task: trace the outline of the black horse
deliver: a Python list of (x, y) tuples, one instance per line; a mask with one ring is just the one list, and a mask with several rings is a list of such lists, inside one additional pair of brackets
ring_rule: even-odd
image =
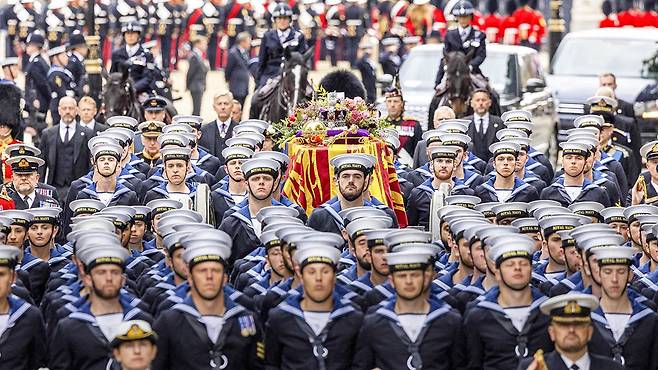
[(444, 57), (446, 69), (446, 82), (438, 88), (430, 104), (429, 111), (428, 122), (432, 123), (435, 110), (440, 106), (448, 106), (452, 108), (458, 118), (472, 114), (472, 109), (470, 106), (470, 96), (473, 91), (478, 88), (484, 88), (491, 92), (492, 102), (490, 113), (494, 115), (500, 115), (500, 109), (498, 96), (493, 90), (484, 76), (476, 76), (471, 73), (469, 66), (469, 62), (473, 56), (472, 50), (467, 54), (457, 51), (453, 52), (444, 53)]
[(123, 72), (116, 72), (109, 74), (103, 72), (103, 76), (106, 82), (103, 88), (102, 99), (102, 107), (99, 114), (105, 119), (115, 116), (128, 116), (141, 121), (141, 112), (139, 103), (137, 99), (132, 80), (127, 70)]
[(286, 48), (285, 55), (285, 61), (280, 76), (270, 81), (264, 86), (254, 93), (251, 102), (250, 117), (261, 119), (271, 122), (277, 122), (285, 118), (297, 105), (306, 101), (312, 96), (313, 90), (308, 78), (308, 74), (309, 70), (308, 63), (313, 54), (313, 48), (311, 48), (303, 54), (296, 52), (290, 52)]

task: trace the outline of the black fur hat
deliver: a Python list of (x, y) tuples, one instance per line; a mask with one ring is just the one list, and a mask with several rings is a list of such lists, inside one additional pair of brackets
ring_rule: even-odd
[(611, 0), (604, 0), (602, 4), (602, 11), (605, 16), (609, 16), (613, 12)]
[(346, 98), (351, 98), (360, 97), (364, 99), (366, 98), (366, 92), (362, 83), (355, 74), (347, 70), (341, 69), (342, 70), (337, 70), (328, 74), (320, 81), (320, 85), (328, 92), (343, 92)]
[(506, 14), (511, 15), (518, 7), (518, 5), (516, 1), (514, 0), (508, 0), (505, 5), (505, 10)]
[(0, 111), (0, 124), (13, 128), (17, 128), (20, 123), (22, 108), (21, 93), (17, 86), (12, 83), (0, 83), (0, 106), (3, 107)]
[(499, 4), (498, 0), (488, 0), (487, 3), (487, 10), (489, 14), (492, 14), (498, 12)]

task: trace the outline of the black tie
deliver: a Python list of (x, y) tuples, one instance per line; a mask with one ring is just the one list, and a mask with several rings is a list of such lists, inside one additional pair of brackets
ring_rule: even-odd
[(580, 370), (579, 366), (578, 366), (575, 364), (573, 364), (570, 368), (570, 370)]
[(484, 125), (483, 125), (484, 123), (483, 118), (480, 118), (479, 123), (478, 130), (480, 134), (484, 133)]
[(28, 207), (31, 207), (30, 200), (30, 199), (28, 195), (25, 195), (23, 199), (25, 203)]
[(68, 143), (70, 138), (69, 137), (69, 128), (70, 128), (67, 124), (65, 133), (64, 142), (65, 144)]

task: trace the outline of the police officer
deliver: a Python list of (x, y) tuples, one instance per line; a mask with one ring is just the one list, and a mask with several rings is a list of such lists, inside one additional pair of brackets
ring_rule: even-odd
[(112, 64), (110, 72), (117, 72), (128, 68), (130, 76), (134, 82), (134, 87), (137, 94), (148, 92), (152, 82), (153, 74), (154, 59), (152, 54), (144, 49), (140, 43), (140, 38), (143, 32), (141, 25), (137, 22), (133, 21), (123, 26), (121, 30), (125, 44), (112, 52)]
[[(473, 74), (481, 74), (480, 67), (486, 57), (486, 36), (483, 32), (476, 30), (472, 24), (473, 17), (475, 10), (470, 1), (466, 0), (460, 0), (453, 8), (452, 15), (456, 17), (458, 22), (458, 27), (451, 29), (446, 32), (444, 43), (445, 43), (444, 53), (459, 51), (465, 54), (465, 55), (472, 51), (473, 55), (469, 62), (470, 69)], [(443, 82), (445, 71), (445, 59), (442, 59), (435, 81), (435, 85), (438, 86)]]
[(161, 313), (153, 328), (158, 334), (158, 353), (153, 368), (160, 369), (170, 368), (175, 369), (227, 368), (236, 369), (258, 369), (262, 367), (262, 362), (265, 354), (261, 337), (262, 333), (255, 315), (231, 298), (227, 284), (231, 244), (228, 235), (222, 233), (224, 238), (200, 239), (186, 243), (183, 258), (188, 266), (189, 272), (188, 282), (190, 287), (189, 295), (180, 303)]
[[(362, 369), (378, 367), (402, 369), (406, 368), (420, 368), (430, 364), (438, 369), (457, 369), (465, 363), (464, 339), (461, 324), (461, 315), (446, 303), (432, 295), (428, 294), (429, 276), (433, 275), (432, 265), (435, 257), (427, 251), (433, 250), (431, 245), (417, 243), (408, 250), (386, 254), (385, 258), (390, 270), (390, 279), (396, 294), (385, 302), (380, 308), (366, 316), (359, 338), (355, 363)], [(423, 350), (432, 347), (431, 351)]]
[(171, 118), (167, 112), (167, 107), (168, 103), (167, 100), (160, 96), (150, 96), (142, 103), (143, 115), (145, 121), (159, 121), (163, 122), (167, 124), (171, 122)]
[(296, 273), (300, 275), (303, 288), (302, 294), (291, 296), (270, 312), (266, 328), (266, 365), (275, 368), (290, 368), (301, 367), (310, 369), (349, 368), (355, 350), (358, 333), (363, 321), (363, 314), (343, 299), (335, 289), (336, 269), (340, 255), (339, 246), (303, 241), (296, 243), (298, 250), (294, 255), (297, 266)]
[(27, 37), (26, 54), (29, 55), (29, 61), (25, 73), (25, 94), (28, 112), (30, 113), (30, 125), (36, 129), (38, 134), (45, 126), (45, 121), (46, 113), (49, 108), (49, 104), (51, 99), (50, 88), (48, 81), (49, 64), (41, 55), (45, 40), (42, 31), (35, 31)]
[(264, 86), (268, 79), (272, 78), (280, 74), (281, 70), (281, 65), (285, 58), (285, 49), (289, 52), (298, 52), (302, 54), (306, 52), (307, 46), (305, 39), (302, 33), (294, 29), (291, 25), (293, 13), (291, 8), (286, 3), (279, 3), (272, 12), (272, 17), (274, 21), (276, 29), (267, 31), (263, 37), (261, 47), (259, 53), (259, 69), (257, 83), (258, 87)]
[(87, 77), (86, 68), (84, 62), (88, 52), (88, 48), (83, 34), (79, 31), (75, 31), (70, 35), (69, 44), (69, 60), (66, 69), (70, 71), (73, 77), (73, 81), (76, 86), (76, 97), (79, 99), (88, 93), (89, 89), (87, 85), (88, 75)]
[(68, 54), (66, 52), (66, 45), (52, 46), (48, 51), (48, 56), (50, 57), (51, 65), (48, 75), (48, 81), (51, 93), (50, 107), (50, 111), (53, 122), (60, 122), (60, 117), (58, 112), (59, 102), (61, 98), (66, 96), (70, 97), (74, 97), (77, 86), (70, 70), (66, 68), (69, 60)]

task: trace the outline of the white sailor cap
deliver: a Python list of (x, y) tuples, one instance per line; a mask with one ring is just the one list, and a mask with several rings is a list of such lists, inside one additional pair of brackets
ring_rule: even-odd
[(176, 224), (172, 224), (171, 226), (175, 232), (182, 232), (188, 234), (195, 234), (201, 232), (205, 230), (215, 230), (213, 226), (209, 224), (205, 223), (187, 222), (183, 222)]
[(455, 159), (460, 148), (456, 146), (441, 145), (431, 148), (430, 156), (430, 160), (434, 160), (440, 158)]
[(578, 226), (582, 224), (582, 218), (576, 215), (569, 214), (571, 215), (558, 215), (554, 216), (546, 217), (538, 221), (538, 223), (543, 232), (544, 238), (547, 238), (554, 233), (558, 231), (571, 230)]
[(149, 202), (145, 205), (151, 209), (151, 217), (161, 214), (167, 211), (180, 209), (183, 205), (181, 202), (173, 199), (156, 199)]
[(159, 136), (157, 140), (161, 148), (164, 148), (169, 146), (186, 148), (190, 145), (190, 140), (184, 135), (180, 133), (164, 133)]
[(114, 138), (121, 146), (125, 147), (130, 145), (134, 140), (134, 132), (127, 128), (119, 127), (112, 127), (98, 134), (101, 136), (104, 136)]
[(258, 211), (256, 215), (256, 219), (261, 222), (267, 217), (275, 215), (280, 216), (295, 217), (299, 215), (298, 211), (295, 209), (290, 207), (279, 205), (281, 206), (270, 206), (262, 208)]
[(511, 225), (519, 228), (519, 233), (527, 234), (530, 233), (535, 233), (540, 232), (539, 222), (533, 217), (522, 217), (524, 218), (519, 218), (512, 221)]
[(399, 39), (394, 37), (389, 37), (385, 38), (381, 41), (383, 46), (390, 46), (399, 45)]
[(431, 242), (432, 238), (431, 233), (423, 231), (414, 229), (396, 229), (391, 231), (384, 237), (384, 242), (389, 249), (389, 250), (396, 246), (403, 244), (410, 243), (427, 243)]
[(435, 244), (429, 243), (405, 243), (397, 246), (391, 249), (391, 253), (404, 252), (420, 253), (427, 254), (433, 259), (437, 258), (442, 248)]
[(573, 237), (576, 241), (576, 247), (581, 250), (587, 253), (593, 253), (594, 248), (609, 247), (623, 245), (626, 241), (624, 237), (614, 232), (589, 231), (588, 233), (582, 234), (577, 238)]
[[(459, 207), (460, 209), (444, 213), (442, 217), (440, 217), (441, 220), (450, 224), (457, 221), (468, 218), (471, 219), (485, 218), (481, 212), (463, 207)], [(438, 211), (441, 212), (441, 210)]]
[(192, 210), (182, 209), (170, 209), (161, 214), (160, 220), (158, 224), (158, 229), (162, 230), (161, 229), (167, 225), (171, 226), (171, 231), (173, 231), (173, 225), (183, 222), (193, 222), (198, 223), (202, 222), (203, 216), (198, 212)]
[(437, 130), (452, 133), (460, 133), (465, 134), (468, 130), (470, 124), (470, 120), (458, 119), (447, 119), (439, 122)]
[(106, 207), (104, 203), (98, 200), (94, 199), (78, 199), (73, 201), (69, 205), (69, 207), (75, 216), (85, 215), (89, 215), (94, 214)]
[(221, 154), (225, 161), (228, 162), (235, 159), (242, 160), (249, 159), (254, 155), (254, 151), (248, 148), (244, 147), (236, 146), (228, 147), (222, 150)]
[(189, 161), (191, 156), (191, 149), (186, 147), (167, 147), (160, 150), (163, 162), (170, 160), (180, 160)]
[(552, 200), (535, 200), (537, 201), (532, 201), (528, 203), (528, 205), (527, 209), (529, 214), (534, 216), (534, 212), (538, 209), (541, 209), (547, 207), (561, 207), (561, 205), (558, 201)]
[(614, 222), (618, 222), (627, 223), (627, 220), (624, 214), (625, 207), (608, 207), (600, 210), (600, 214), (602, 218), (604, 223), (609, 224)]
[(340, 252), (345, 242), (341, 235), (335, 233), (329, 232), (322, 232), (314, 231), (306, 234), (302, 236), (299, 240), (310, 243), (312, 242), (317, 243), (328, 246), (331, 246), (338, 249)]
[(593, 223), (591, 224), (580, 225), (570, 231), (571, 236), (577, 240), (583, 235), (592, 232), (603, 232), (603, 233), (611, 231), (616, 232), (610, 225), (601, 223)]
[(455, 240), (458, 241), (463, 238), (470, 239), (465, 237), (465, 231), (471, 228), (482, 225), (492, 225), (489, 221), (483, 217), (484, 218), (474, 218), (458, 219), (450, 224), (450, 229), (453, 235)]
[(580, 135), (575, 135), (569, 136), (568, 141), (569, 142), (580, 143), (584, 144), (588, 147), (589, 151), (593, 152), (598, 148), (599, 144), (599, 140), (594, 136), (590, 135), (586, 135), (578, 134)]
[(287, 168), (290, 162), (290, 157), (284, 153), (275, 151), (262, 151), (254, 153), (253, 157), (254, 159), (265, 158), (271, 159), (275, 160), (280, 163), (282, 168)]
[(135, 221), (148, 221), (151, 210), (149, 207), (145, 206), (136, 205), (136, 206), (131, 207), (135, 209), (135, 215), (134, 217)]
[(118, 144), (103, 143), (105, 144), (99, 144), (90, 149), (95, 162), (102, 156), (109, 156), (113, 157), (118, 160), (120, 159), (124, 151), (122, 147)]
[(441, 142), (443, 145), (454, 146), (458, 146), (466, 149), (471, 142), (471, 138), (467, 135), (459, 133), (443, 133), (440, 137)]
[(343, 220), (345, 226), (350, 222), (357, 219), (366, 217), (370, 217), (387, 216), (386, 212), (381, 209), (370, 206), (361, 206), (357, 207), (354, 207), (341, 210), (338, 214)]
[(648, 143), (643, 145), (640, 149), (640, 153), (642, 157), (648, 160), (651, 159), (658, 158), (658, 141), (652, 141)]
[(48, 223), (57, 224), (59, 221), (59, 216), (62, 210), (61, 208), (57, 207), (41, 207), (37, 208), (32, 208), (27, 211), (33, 215), (32, 224), (39, 223)]
[(67, 45), (63, 44), (65, 45), (59, 45), (48, 49), (47, 54), (50, 57), (55, 56), (59, 54), (65, 53), (67, 50)]
[(529, 111), (525, 110), (513, 110), (502, 113), (501, 118), (505, 123), (510, 122), (532, 122), (532, 115)]
[(12, 225), (17, 225), (22, 226), (28, 228), (29, 224), (33, 217), (32, 214), (25, 210), (20, 210), (14, 209), (12, 210), (8, 210), (0, 211), (0, 216), (7, 217), (13, 219)]
[(189, 231), (179, 227), (184, 225), (174, 225), (174, 228), (177, 232), (180, 231), (187, 234), (180, 239), (180, 243), (187, 248), (189, 242), (200, 240), (213, 240), (221, 245), (232, 246), (233, 242), (230, 236), (222, 230), (214, 229), (212, 225), (201, 223), (194, 223), (192, 224), (185, 224), (188, 228), (193, 225), (196, 226), (203, 226), (203, 228), (198, 228), (196, 229), (190, 228)]
[(649, 224), (653, 224), (658, 223), (658, 215), (652, 215), (654, 214), (650, 215), (637, 215), (636, 218), (640, 223), (641, 227), (642, 226)]
[(88, 143), (88, 147), (90, 150), (94, 147), (98, 145), (107, 144), (112, 144), (121, 145), (117, 139), (115, 137), (107, 135), (98, 135), (89, 139)]
[(445, 217), (454, 212), (467, 213), (475, 215), (477, 210), (473, 210), (457, 205), (445, 205), (438, 209), (437, 213), (438, 217), (442, 220)]
[(363, 231), (367, 230), (376, 229), (382, 229), (391, 227), (393, 221), (387, 216), (381, 216), (377, 217), (373, 217), (361, 218), (352, 221), (345, 227), (349, 238), (354, 242), (359, 236), (363, 235)]
[(0, 245), (0, 267), (7, 267), (12, 269), (16, 266), (18, 262), (18, 258), (20, 251), (20, 249), (13, 246), (5, 245)]
[(502, 203), (493, 207), (492, 210), (496, 215), (496, 219), (499, 221), (504, 220), (502, 219), (512, 218), (516, 219), (528, 216), (527, 207), (527, 203), (519, 202), (510, 202), (508, 203)]
[(354, 153), (352, 154), (343, 154), (333, 157), (330, 161), (331, 166), (334, 168), (334, 174), (337, 175), (346, 170), (356, 170), (361, 171), (365, 174), (371, 173), (376, 163), (376, 158), (368, 154)]
[(246, 138), (250, 139), (254, 141), (259, 145), (260, 145), (264, 142), (265, 138), (263, 134), (255, 132), (249, 131), (244, 131), (238, 133), (233, 136), (233, 138)]
[(188, 125), (196, 130), (200, 130), (203, 120), (203, 118), (199, 116), (193, 115), (177, 115), (173, 117), (172, 118), (172, 124), (183, 124)]
[(231, 246), (224, 243), (218, 240), (209, 239), (201, 243), (197, 241), (194, 246), (190, 245), (187, 247), (183, 253), (183, 260), (188, 264), (190, 271), (196, 265), (205, 262), (215, 262), (220, 263), (226, 266), (228, 260), (231, 254)]
[(481, 202), (480, 198), (476, 196), (464, 195), (453, 195), (445, 197), (445, 203), (448, 205), (454, 205), (466, 208), (472, 209)]
[(503, 139), (502, 140), (502, 141), (507, 142), (511, 142), (519, 145), (521, 151), (527, 151), (530, 146), (530, 138), (526, 137), (508, 137)]
[[(77, 255), (78, 259), (82, 262), (85, 267), (87, 272), (94, 268), (96, 266), (103, 264), (114, 264), (123, 267), (125, 262), (130, 256), (128, 250), (120, 245), (118, 239), (108, 243), (109, 240), (105, 239), (104, 238), (103, 243), (108, 245), (99, 248), (79, 249), (79, 253)], [(81, 244), (81, 240), (77, 240), (76, 244)]]
[(489, 146), (489, 150), (493, 155), (494, 158), (499, 155), (504, 154), (511, 154), (517, 157), (520, 150), (520, 145), (512, 142), (506, 141), (501, 141), (494, 143)]
[(545, 301), (540, 305), (540, 309), (543, 314), (551, 316), (552, 321), (558, 323), (573, 323), (582, 322), (586, 323), (591, 322), (591, 312), (595, 310), (599, 307), (599, 299), (595, 296), (590, 294), (576, 293), (555, 296)]
[(114, 206), (109, 206), (102, 209), (99, 214), (110, 213), (119, 213), (128, 215), (132, 220), (135, 216), (137, 212), (135, 208), (131, 206), (120, 205), (116, 205)]
[(391, 273), (392, 272), (414, 270), (424, 270), (431, 263), (433, 256), (425, 250), (423, 251), (414, 251), (394, 252), (385, 254), (384, 257)]
[(188, 140), (190, 135), (187, 134), (193, 134), (195, 138), (196, 136), (193, 132), (193, 128), (190, 126), (186, 124), (180, 123), (173, 123), (168, 125), (167, 125), (163, 128), (162, 133), (165, 134), (174, 133), (179, 134), (188, 138)]
[(482, 213), (486, 218), (490, 218), (495, 217), (495, 213), (492, 208), (501, 203), (499, 202), (484, 202), (486, 203), (482, 203), (475, 205), (474, 209)]
[(492, 225), (489, 227), (483, 228), (479, 230), (476, 234), (479, 239), (485, 243), (485, 245), (491, 245), (488, 243), (488, 239), (501, 235), (514, 235), (519, 233), (519, 228), (514, 226), (508, 225)]
[(383, 138), (386, 144), (396, 150), (400, 148), (401, 144), (399, 137), (391, 135), (385, 135)]
[(265, 133), (264, 132), (267, 127), (263, 127), (262, 125), (249, 123), (241, 123), (239, 124), (233, 128), (233, 133), (234, 135), (238, 135), (244, 133), (251, 132), (261, 134)]
[(625, 246), (610, 246), (606, 247), (603, 247), (592, 249), (592, 253), (593, 253), (599, 265), (617, 265), (621, 264), (630, 266), (633, 263), (634, 259), (635, 250), (633, 248)]
[(529, 136), (530, 136), (533, 131), (535, 126), (534, 123), (530, 122), (525, 122), (520, 121), (516, 122), (509, 122), (505, 123), (507, 128), (512, 129), (519, 130), (525, 133)]
[(102, 211), (98, 213), (98, 216), (103, 217), (107, 217), (113, 222), (114, 226), (118, 229), (125, 230), (129, 225), (133, 218), (128, 214), (124, 213), (112, 212), (102, 212)]
[(245, 147), (251, 149), (252, 151), (259, 147), (260, 143), (256, 140), (252, 138), (243, 136), (233, 136), (225, 141), (226, 147), (236, 147), (234, 146)]
[(329, 246), (316, 242), (306, 242), (305, 244), (303, 240), (297, 242), (297, 250), (293, 257), (302, 270), (307, 265), (313, 263), (324, 263), (335, 267), (340, 259), (341, 251), (333, 246)]
[(262, 133), (271, 125), (266, 121), (258, 119), (247, 119), (241, 121), (238, 126), (243, 125), (248, 125), (256, 127), (259, 127), (260, 129), (259, 133)]
[(293, 217), (275, 214), (264, 217), (261, 222), (262, 224), (262, 231), (276, 230), (278, 225), (299, 226), (303, 226), (303, 221), (297, 217)]
[(591, 147), (584, 143), (571, 141), (561, 142), (559, 146), (562, 150), (562, 156), (571, 155), (577, 155), (587, 157), (590, 155)]
[(437, 129), (433, 129), (435, 130), (429, 130), (424, 133), (423, 132), (422, 138), (426, 143), (428, 148), (432, 143), (437, 142), (441, 142), (441, 137), (444, 133), (444, 131)]
[(517, 129), (505, 128), (496, 132), (496, 138), (500, 140), (502, 140), (508, 138), (528, 138), (528, 135), (523, 131)]
[(263, 231), (259, 237), (259, 238), (261, 242), (264, 246), (267, 251), (271, 248), (278, 247), (280, 247), (284, 244), (278, 236), (276, 236), (276, 233), (274, 230), (264, 231)]
[(377, 246), (386, 246), (385, 241), (386, 236), (393, 230), (390, 229), (372, 229), (368, 230), (363, 230), (363, 234), (367, 242), (368, 248), (373, 248)]
[(568, 207), (574, 214), (586, 216), (591, 217), (595, 217), (600, 220), (601, 218), (601, 211), (603, 210), (604, 206), (600, 203), (592, 201), (585, 201), (583, 202), (577, 202), (572, 204)]
[(573, 213), (568, 208), (561, 206), (552, 206), (548, 205), (541, 208), (537, 208), (532, 214), (535, 219), (540, 220), (546, 217), (552, 216), (563, 215), (572, 215)]
[(488, 256), (490, 260), (495, 262), (497, 267), (504, 261), (513, 258), (525, 258), (531, 261), (535, 245), (535, 240), (523, 234), (509, 236), (513, 237), (513, 242), (504, 238), (497, 238), (491, 248), (489, 249)]
[(5, 58), (0, 64), (1, 67), (5, 67), (14, 65), (18, 65), (19, 61), (20, 60), (16, 57), (7, 57), (9, 58)]
[(489, 228), (495, 225), (490, 222), (482, 223), (484, 222), (475, 222), (469, 229), (464, 230), (463, 234), (463, 238), (468, 241), (469, 245), (479, 240), (479, 234), (480, 230), (485, 230), (483, 229)]
[(132, 117), (124, 116), (112, 116), (114, 117), (107, 118), (105, 123), (112, 128), (125, 128), (134, 131), (138, 125), (138, 121)]
[(586, 115), (580, 116), (575, 118), (573, 122), (574, 127), (578, 128), (582, 128), (589, 127), (595, 128), (600, 131), (604, 124), (604, 120), (602, 116), (597, 115), (593, 115)]
[(7, 157), (22, 156), (38, 156), (41, 154), (41, 150), (34, 146), (28, 144), (22, 143), (16, 144), (10, 144), (5, 148), (4, 153)]
[(635, 205), (627, 207), (624, 211), (623, 214), (626, 218), (629, 224), (634, 222), (639, 215), (649, 215), (651, 214), (658, 215), (658, 207), (653, 205), (645, 204), (638, 204), (640, 205)]
[(253, 175), (258, 174), (266, 174), (270, 175), (274, 178), (278, 177), (280, 169), (280, 163), (272, 159), (263, 158), (257, 159), (252, 158), (247, 160), (242, 163), (242, 171), (246, 179)]

